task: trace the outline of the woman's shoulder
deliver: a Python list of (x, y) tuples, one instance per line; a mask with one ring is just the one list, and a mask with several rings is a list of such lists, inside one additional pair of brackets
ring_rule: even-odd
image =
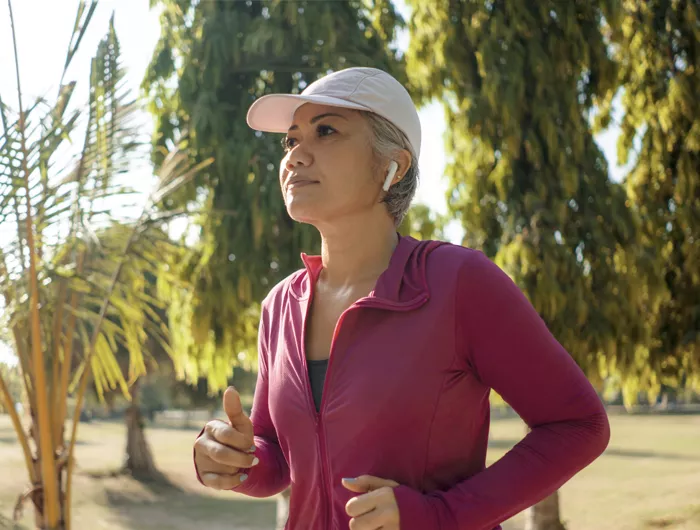
[(430, 255), (430, 260), (440, 268), (449, 264), (459, 270), (473, 268), (496, 266), (493, 262), (480, 250), (444, 241), (440, 241), (440, 243)]
[(270, 310), (275, 307), (279, 307), (282, 302), (290, 296), (302, 300), (305, 296), (305, 289), (304, 282), (308, 281), (307, 276), (307, 270), (304, 268), (300, 268), (276, 283), (270, 290), (261, 303), (263, 311)]
[(495, 283), (500, 284), (505, 281), (510, 284), (510, 278), (494, 260), (490, 258), (481, 250), (451, 243), (444, 242), (431, 253), (429, 259), (429, 266), (433, 274), (441, 276), (451, 275), (460, 287), (468, 288), (475, 284), (481, 284), (482, 289)]

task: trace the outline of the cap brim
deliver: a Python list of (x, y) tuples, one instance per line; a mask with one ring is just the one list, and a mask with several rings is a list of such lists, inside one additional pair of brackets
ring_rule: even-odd
[(250, 107), (247, 114), (247, 123), (252, 129), (267, 132), (286, 133), (292, 124), (294, 115), (297, 109), (306, 103), (311, 103), (346, 108), (369, 111), (367, 107), (341, 99), (327, 96), (315, 95), (271, 94), (257, 99)]

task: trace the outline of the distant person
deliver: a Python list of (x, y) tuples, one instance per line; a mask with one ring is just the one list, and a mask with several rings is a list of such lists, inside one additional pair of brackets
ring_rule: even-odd
[[(304, 267), (275, 286), (263, 302), (259, 336), (259, 372), (250, 420), (243, 412), (238, 394), (231, 387), (223, 397), (228, 420), (208, 423), (194, 444), (195, 465), (202, 484), (216, 489), (231, 490), (253, 497), (269, 497), (292, 486), (287, 529), (298, 530), (459, 530), (489, 529), (549, 495), (601, 454), (609, 442), (609, 423), (601, 400), (578, 366), (547, 329), (541, 318), (511, 279), (480, 252), (439, 241), (419, 241), (396, 233), (417, 189), (421, 131), (417, 110), (404, 87), (386, 72), (370, 68), (350, 68), (329, 75), (309, 85), (300, 95), (267, 95), (254, 102), (246, 119), (254, 130), (284, 133), (285, 154), (280, 167), (280, 186), (289, 215), (297, 222), (312, 224), (322, 235), (322, 256), (302, 256)], [(489, 427), (489, 390), (497, 391), (532, 428), (522, 441), (491, 467), (485, 468)]]

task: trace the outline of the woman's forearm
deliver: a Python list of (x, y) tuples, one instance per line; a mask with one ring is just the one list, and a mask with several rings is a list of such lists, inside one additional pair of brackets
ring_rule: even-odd
[(607, 446), (610, 434), (607, 416), (602, 408), (598, 411), (582, 418), (533, 427), (526, 437), (500, 459), (482, 472), (458, 484), (446, 492), (434, 492), (423, 495), (409, 488), (401, 487), (395, 490), (401, 516), (401, 530), (416, 530), (430, 528), (445, 530), (490, 530), (507, 519), (547, 497), (599, 456)]

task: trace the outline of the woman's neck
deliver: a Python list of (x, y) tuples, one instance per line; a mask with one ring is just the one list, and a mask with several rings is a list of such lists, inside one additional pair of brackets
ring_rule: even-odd
[(365, 223), (350, 223), (345, 227), (336, 227), (322, 231), (322, 252), (323, 270), (321, 274), (321, 279), (327, 286), (341, 288), (350, 287), (367, 282), (374, 283), (377, 279), (388, 266), (392, 255), (398, 243), (397, 232), (392, 222), (382, 223), (372, 228)]

